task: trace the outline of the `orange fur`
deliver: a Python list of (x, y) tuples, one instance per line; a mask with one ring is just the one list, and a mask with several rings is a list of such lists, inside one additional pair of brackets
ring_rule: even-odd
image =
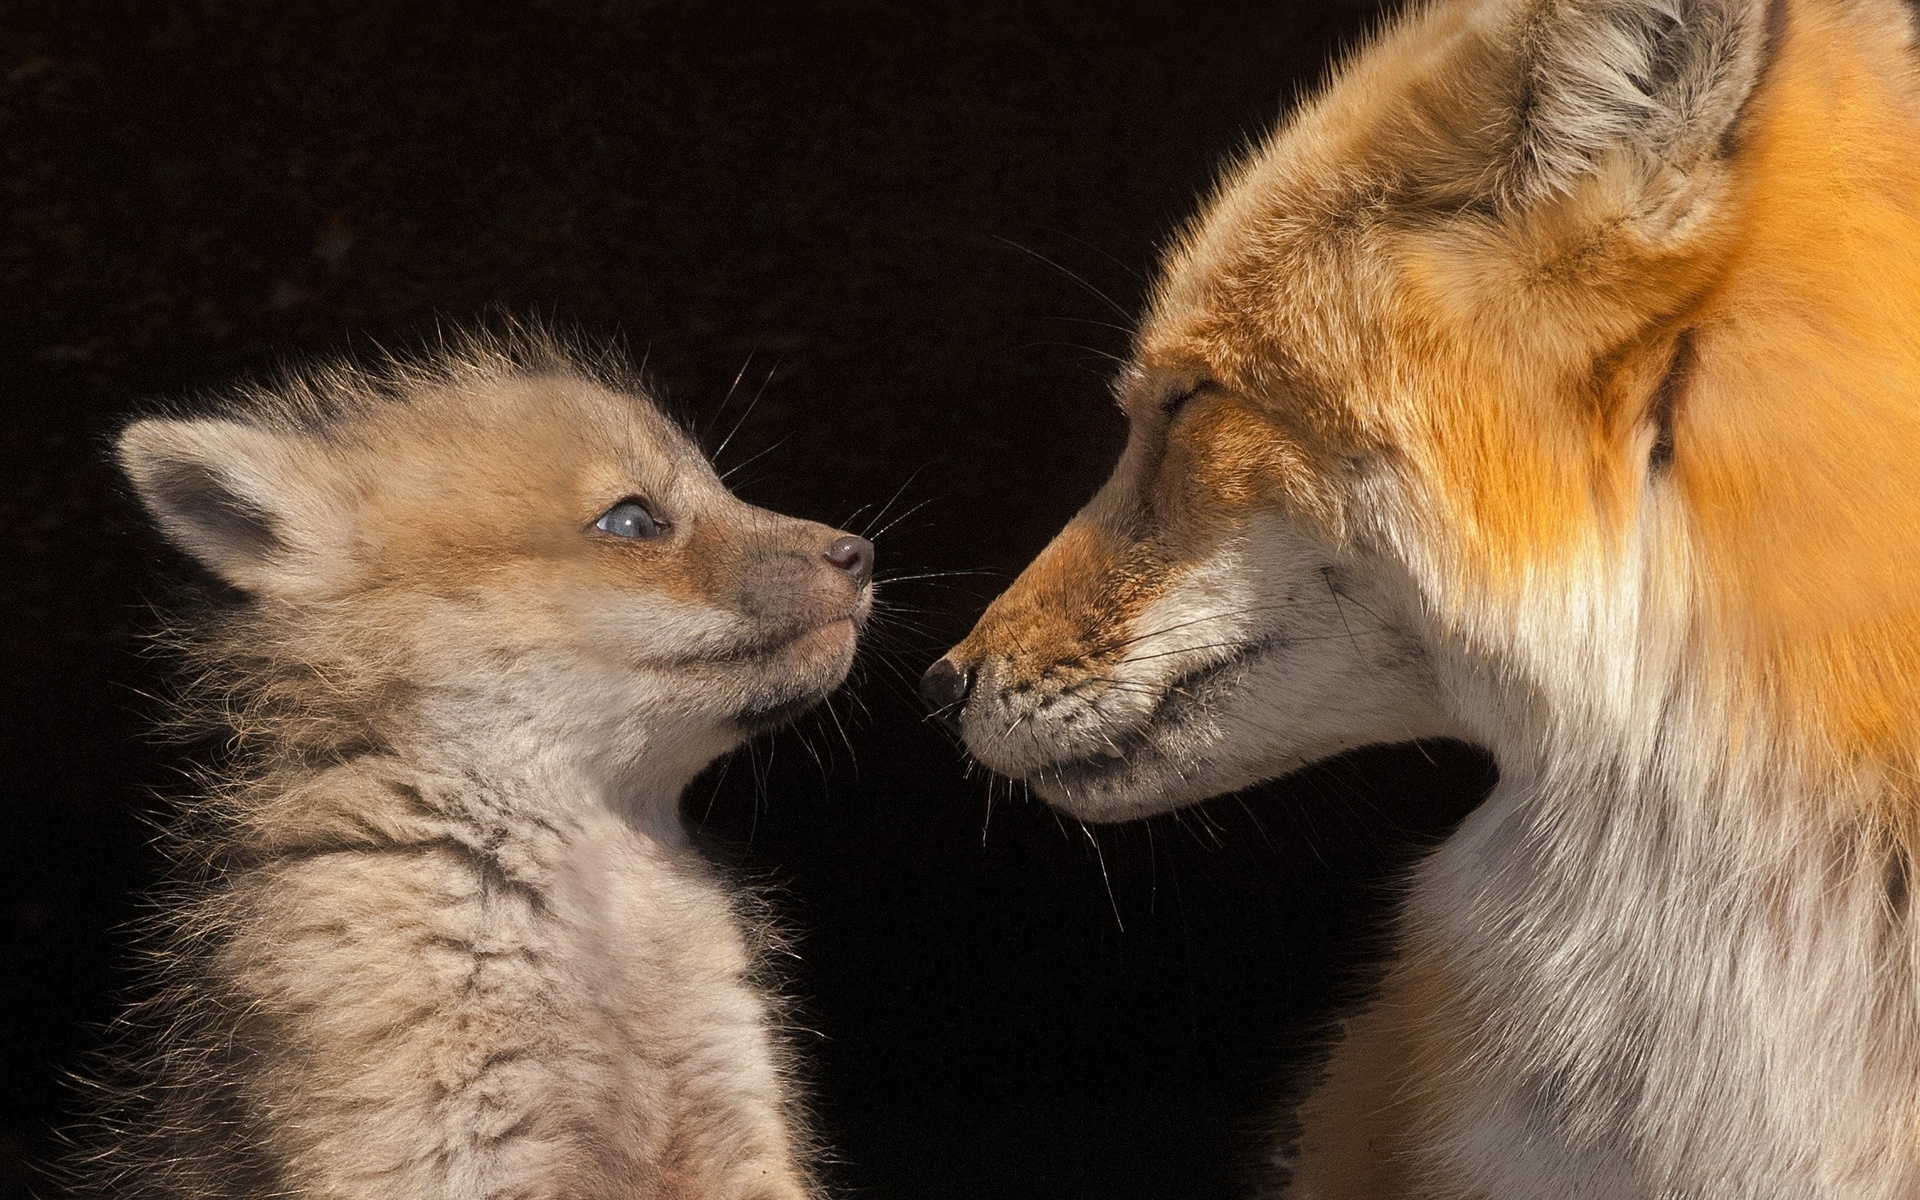
[[(948, 656), (949, 676), (973, 683), (959, 716), (974, 754), (1083, 816), (1119, 820), (1228, 790), (1365, 742), (1447, 733), (1487, 742), (1504, 775), (1489, 805), (1414, 874), (1399, 954), (1377, 1007), (1356, 1020), (1306, 1118), (1295, 1197), (1908, 1197), (1920, 1188), (1920, 380), (1920, 55), (1910, 14), (1892, 0), (1451, 0), (1408, 14), (1366, 48), (1229, 176), (1169, 256), (1121, 388), (1133, 435), (1109, 485)], [(1073, 647), (1110, 646), (1097, 678), (1061, 675)], [(1344, 659), (1313, 648), (1333, 629), (1352, 640)]]

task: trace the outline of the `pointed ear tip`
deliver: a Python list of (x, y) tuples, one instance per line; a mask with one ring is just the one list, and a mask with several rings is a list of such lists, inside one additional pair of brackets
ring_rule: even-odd
[(111, 456), (122, 472), (140, 489), (152, 473), (156, 460), (162, 456), (166, 435), (164, 427), (169, 422), (153, 418), (140, 418), (127, 423), (114, 435)]
[(182, 440), (181, 436), (193, 422), (168, 417), (138, 417), (127, 422), (114, 437), (114, 456), (124, 465), (137, 458), (149, 457)]
[(214, 475), (221, 456), (217, 441), (206, 436), (221, 422), (167, 417), (138, 417), (126, 423), (114, 438), (112, 457), (146, 505), (155, 512), (171, 512), (180, 505), (183, 496), (201, 490), (193, 480)]
[(114, 449), (117, 456), (124, 457), (129, 453), (136, 451), (154, 435), (160, 423), (159, 419), (142, 417), (133, 419), (123, 424), (114, 436)]
[(224, 445), (231, 449), (233, 438), (223, 436), (240, 427), (235, 421), (217, 418), (138, 417), (126, 423), (114, 437), (112, 456), (129, 474), (164, 458), (196, 460), (211, 457), (215, 449)]

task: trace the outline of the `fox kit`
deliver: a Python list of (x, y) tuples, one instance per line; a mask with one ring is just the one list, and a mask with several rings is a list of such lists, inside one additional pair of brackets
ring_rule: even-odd
[(1382, 990), (1345, 1031), (1305, 1107), (1287, 1196), (1596, 1200), (1920, 1197), (1920, 124), (1920, 73), (1911, 10), (1892, 0), (1445, 0), (1397, 20), (1237, 168), (1171, 252), (1117, 388), (1132, 434), (1112, 479), (923, 682), (930, 700), (955, 711), (974, 756), (1087, 819), (1127, 819), (1222, 793), (1361, 744), (1447, 735), (1490, 747), (1502, 776), (1489, 800), (1414, 872)]
[(199, 694), (229, 727), (233, 762), (178, 842), (195, 878), (165, 906), (164, 985), (132, 1023), (158, 1031), (158, 1048), (123, 1081), (139, 1114), (113, 1120), (93, 1181), (108, 1194), (158, 1197), (791, 1199), (810, 1194), (781, 1059), (736, 898), (696, 855), (676, 813), (681, 788), (710, 761), (748, 736), (820, 701), (843, 681), (871, 604), (873, 548), (863, 539), (745, 505), (727, 492), (693, 444), (643, 396), (532, 336), (375, 371), (341, 367), (242, 395), (211, 417), (136, 420), (119, 438), (116, 456), (164, 532), (244, 598), (187, 636)]

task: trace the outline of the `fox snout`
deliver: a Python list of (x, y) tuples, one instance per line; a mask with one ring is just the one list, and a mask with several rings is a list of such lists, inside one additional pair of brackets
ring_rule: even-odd
[(791, 528), (744, 556), (738, 570), (737, 607), (754, 625), (764, 646), (776, 647), (841, 620), (861, 624), (870, 609), (875, 550), (868, 539), (804, 522), (792, 522)]
[(1104, 753), (1147, 717), (1147, 690), (1118, 682), (1113, 675), (1130, 644), (1129, 631), (1174, 573), (1125, 569), (1136, 547), (1090, 521), (1071, 524), (982, 616), (970, 635), (927, 669), (920, 682), (921, 698), (940, 720), (967, 738), (976, 755), (996, 770), (1025, 777), (1073, 758)]
[(731, 565), (732, 584), (727, 604), (744, 623), (743, 636), (720, 660), (746, 667), (755, 677), (734, 717), (740, 728), (752, 733), (770, 731), (815, 705), (845, 678), (873, 603), (874, 546), (867, 539), (816, 524), (767, 514), (771, 519), (758, 538), (747, 539)]
[(1274, 517), (1248, 523), (1233, 535), (1177, 551), (1170, 536), (1143, 537), (1096, 512), (1075, 520), (986, 611), (968, 636), (925, 671), (920, 694), (981, 764), (1087, 820), (1127, 820), (1224, 792), (1359, 745), (1443, 734), (1450, 727), (1435, 700), (1423, 653), (1403, 618), (1403, 593), (1383, 565), (1342, 552), (1310, 531)]

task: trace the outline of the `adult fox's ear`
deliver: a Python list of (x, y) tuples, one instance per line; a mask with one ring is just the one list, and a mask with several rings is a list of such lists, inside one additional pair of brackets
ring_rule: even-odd
[(324, 587), (326, 548), (343, 544), (344, 513), (316, 470), (323, 451), (308, 438), (223, 419), (144, 419), (127, 426), (116, 442), (115, 455), (143, 502), (171, 540), (228, 583), (253, 594), (292, 597), (314, 594)]
[(1582, 178), (1608, 168), (1632, 171), (1652, 192), (1678, 191), (1671, 199), (1685, 202), (1688, 178), (1727, 156), (1737, 143), (1740, 121), (1765, 70), (1784, 17), (1784, 0), (1545, 0), (1528, 5), (1521, 29), (1521, 60), (1507, 171), (1513, 198), (1524, 201), (1576, 189)]

